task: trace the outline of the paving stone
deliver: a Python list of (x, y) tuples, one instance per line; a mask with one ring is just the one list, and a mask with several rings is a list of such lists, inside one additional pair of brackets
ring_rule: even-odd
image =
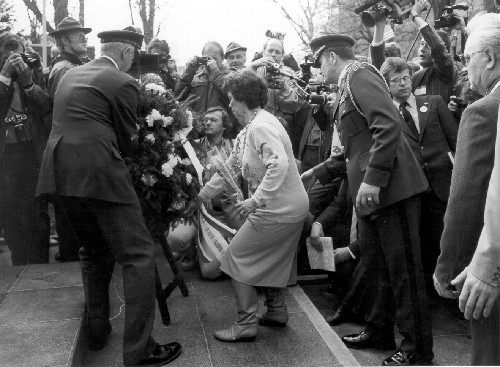
[(78, 319), (82, 317), (84, 308), (84, 293), (82, 287), (68, 287), (64, 288), (46, 289), (23, 291), (19, 291), (11, 292), (2, 304), (0, 308), (0, 324), (2, 328), (6, 325), (27, 324), (35, 322), (41, 322), (58, 321), (70, 319)]
[(8, 266), (0, 266), (0, 292), (6, 292), (10, 291), (13, 286), (19, 278), (23, 272), (26, 266), (14, 266), (16, 267)]
[(286, 328), (272, 327), (259, 327), (259, 333), (254, 342), (244, 343), (225, 343), (217, 340), (212, 336), (215, 331), (230, 326), (232, 321), (224, 318), (204, 323), (209, 348), (214, 366), (221, 367), (252, 366), (287, 367), (292, 366), (297, 367), (302, 366), (315, 367), (340, 365), (335, 357), (316, 330), (305, 313), (296, 313), (292, 314)]
[(23, 290), (36, 289), (53, 288), (77, 286), (82, 286), (82, 281), (80, 267), (80, 262), (65, 262), (67, 263), (49, 264), (29, 265), (13, 288), (13, 290)]
[(8, 293), (0, 293), (0, 306), (5, 298), (6, 298), (7, 294)]
[(435, 365), (468, 366), (471, 362), (471, 357), (472, 345), (471, 340), (464, 335), (448, 335), (446, 336), (434, 337), (434, 351), (435, 357), (433, 361)]
[(71, 365), (70, 360), (80, 325), (80, 320), (64, 320), (66, 321), (18, 323), (7, 325), (2, 325), (0, 335), (0, 364), (3, 366), (15, 367), (20, 366), (67, 366)]

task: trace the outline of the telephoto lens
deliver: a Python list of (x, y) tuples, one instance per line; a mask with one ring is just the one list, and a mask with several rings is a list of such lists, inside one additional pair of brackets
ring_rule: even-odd
[(308, 97), (308, 101), (310, 104), (314, 104), (321, 105), (326, 104), (328, 100), (327, 96), (323, 94), (318, 94), (320, 95), (309, 95)]

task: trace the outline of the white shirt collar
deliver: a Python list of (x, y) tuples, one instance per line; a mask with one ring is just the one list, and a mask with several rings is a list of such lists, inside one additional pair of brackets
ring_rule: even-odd
[(490, 92), (490, 94), (494, 92), (500, 85), (500, 81), (498, 81), (495, 86), (494, 86)]
[(118, 65), (114, 59), (106, 55), (101, 55), (101, 58), (104, 58), (110, 60), (117, 69), (119, 70), (119, 69)]
[[(410, 95), (406, 101), (412, 109), (416, 109), (416, 99), (413, 93), (410, 93)], [(398, 109), (399, 109), (400, 103), (393, 99), (393, 102)]]
[(338, 85), (340, 89), (342, 81), (345, 77), (347, 72), (347, 68), (353, 63), (349, 63), (348, 65), (343, 68), (339, 76)]

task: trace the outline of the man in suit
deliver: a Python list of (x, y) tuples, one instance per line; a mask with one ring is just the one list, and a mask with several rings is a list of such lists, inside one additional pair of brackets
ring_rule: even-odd
[(390, 88), (394, 103), (402, 115), (402, 130), (405, 136), (422, 167), (430, 186), (421, 196), (420, 239), (422, 254), (422, 262), (427, 288), (432, 289), (432, 278), (439, 253), (439, 247), (443, 226), (443, 220), (448, 199), (453, 165), (451, 161), (450, 154), (455, 152), (458, 129), (458, 124), (440, 96), (414, 96), (411, 90), (411, 68), (403, 59), (396, 57), (388, 57), (380, 69)]
[[(500, 292), (499, 282), (500, 278), (500, 233), (498, 226), (500, 219), (500, 139), (496, 138), (495, 161), (488, 189), (484, 219), (485, 223), (473, 258), (470, 264), (452, 284), (460, 284), (462, 278), (466, 278), (460, 294), (459, 306), (466, 319), (479, 323), (482, 327), (473, 329), (472, 339), (473, 347), (473, 355), (478, 358), (473, 362), (483, 365), (500, 365), (500, 303), (498, 299)], [(497, 138), (500, 134), (499, 125), (497, 121)]]
[[(498, 108), (500, 101), (500, 51), (498, 47), (500, 43), (500, 15), (489, 13), (475, 16), (468, 25), (469, 36), (464, 51), (467, 68), (472, 89), (486, 96), (468, 106), (462, 115), (458, 137), (449, 201), (444, 220), (444, 229), (441, 241), (441, 253), (438, 259), (434, 276), (434, 285), (440, 295), (451, 298), (457, 297), (450, 283), (471, 261), (482, 230), (487, 191), (494, 162), (495, 139), (497, 130)], [(495, 364), (499, 362), (485, 358), (473, 348), (472, 364)], [(471, 335), (485, 335), (479, 333), (485, 326), (481, 321), (471, 320)], [(474, 344), (489, 343), (488, 337), (478, 337), (472, 340)], [(459, 290), (464, 280), (463, 276), (454, 281)]]
[(375, 347), (385, 349), (395, 349), (393, 325), (397, 306), (397, 325), (404, 338), (399, 349), (390, 357), (383, 361), (383, 365), (429, 364), (433, 358), (431, 324), (427, 306), (427, 300), (420, 256), (419, 232), (420, 194), (427, 189), (428, 184), (423, 172), (402, 133), (399, 113), (393, 103), (383, 76), (371, 64), (355, 62), (352, 47), (355, 41), (348, 36), (331, 35), (317, 38), (311, 42), (311, 47), (315, 53), (326, 83), (339, 83), (339, 92), (334, 109), (344, 153), (332, 156), (322, 164), (303, 174), (303, 180), (306, 185), (317, 178), (321, 182), (328, 182), (335, 176), (347, 171), (351, 195), (354, 199), (358, 221), (361, 255), (370, 273), (369, 302), (378, 304), (386, 313), (385, 320), (370, 320), (366, 330), (358, 334), (344, 336), (342, 339), (347, 346), (358, 348)]
[(146, 227), (139, 202), (123, 157), (131, 154), (137, 137), (136, 120), (136, 111), (139, 95), (138, 83), (127, 73), (144, 37), (132, 30), (100, 32), (98, 36), (103, 44), (101, 48), (101, 57), (85, 65), (68, 70), (60, 82), (55, 95), (52, 130), (46, 147), (36, 194), (58, 194), (69, 221), (82, 245), (80, 256), (82, 264), (82, 276), (85, 294), (86, 326), (90, 339), (90, 348), (95, 351), (103, 348), (111, 331), (109, 320), (109, 287), (116, 258), (122, 267), (126, 312), (123, 345), (123, 358), (126, 365), (167, 363), (180, 355), (181, 347), (178, 343), (159, 345), (151, 337), (155, 312), (154, 243)]

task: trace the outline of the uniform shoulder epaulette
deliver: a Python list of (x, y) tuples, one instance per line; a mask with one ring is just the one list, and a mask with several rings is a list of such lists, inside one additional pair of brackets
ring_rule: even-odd
[(349, 97), (358, 113), (364, 117), (365, 116), (360, 109), (356, 103), (352, 94), (350, 86), (350, 81), (352, 74), (356, 71), (360, 69), (370, 69), (374, 71), (378, 75), (379, 75), (387, 89), (390, 94), (390, 89), (385, 79), (378, 69), (370, 63), (366, 62), (360, 62), (356, 61), (347, 66), (346, 75), (346, 79), (345, 84)]

